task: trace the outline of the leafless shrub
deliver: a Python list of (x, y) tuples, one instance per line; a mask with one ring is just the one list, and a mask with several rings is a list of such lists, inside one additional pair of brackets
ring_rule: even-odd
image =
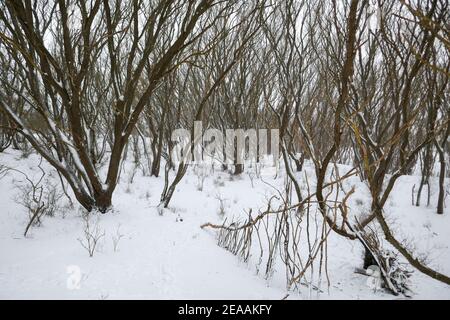
[(7, 116), (2, 112), (0, 112), (0, 153), (7, 149), (11, 144), (13, 140), (15, 135), (15, 131), (14, 130), (9, 128), (9, 122)]
[(226, 204), (227, 199), (225, 199), (221, 193), (218, 193), (215, 198), (218, 200), (219, 204), (218, 211), (218, 215), (222, 217), (226, 214)]
[(221, 176), (219, 176), (217, 177), (213, 180), (213, 183), (214, 187), (218, 188), (219, 187), (224, 187), (225, 185), (225, 180), (224, 182)]
[(254, 168), (255, 166), (255, 175), (257, 179), (260, 179), (261, 177), (262, 164), (260, 162), (256, 162), (258, 163), (255, 163)]
[(208, 167), (205, 165), (199, 165), (201, 164), (194, 166), (194, 174), (195, 174), (197, 178), (197, 182), (196, 187), (198, 191), (203, 191), (204, 183), (205, 180), (208, 174)]
[(138, 170), (139, 164), (139, 162), (133, 162), (133, 167), (129, 175), (128, 180), (128, 186), (132, 184), (134, 181), (135, 176)]
[[(291, 185), (287, 184), (283, 194), (281, 193), (277, 196), (272, 196), (268, 201), (266, 209), (259, 212), (256, 216), (252, 216), (252, 209), (247, 214), (247, 219), (226, 221), (221, 225), (205, 224), (201, 228), (210, 227), (218, 230), (217, 237), (218, 245), (228, 250), (241, 258), (244, 262), (248, 262), (251, 256), (255, 254), (257, 272), (263, 271), (265, 279), (270, 278), (273, 274), (276, 261), (280, 260), (285, 269), (286, 277), (286, 282), (288, 289), (297, 288), (298, 284), (302, 284), (306, 271), (314, 268), (313, 262), (317, 259), (319, 264), (319, 274), (325, 271), (327, 267), (324, 248), (330, 229), (323, 223), (321, 229), (316, 219), (316, 227), (315, 232), (310, 232), (309, 218), (320, 216), (310, 211), (313, 206), (312, 197), (308, 196), (301, 204), (290, 205)], [(306, 229), (309, 252), (306, 257), (302, 257), (300, 252), (301, 234)], [(306, 216), (306, 227), (301, 225)], [(315, 286), (310, 283), (311, 288)]]
[(26, 209), (29, 217), (29, 222), (28, 222), (23, 235), (26, 236), (31, 226), (41, 226), (41, 217), (46, 216), (53, 217), (57, 211), (61, 209), (61, 207), (59, 203), (61, 198), (63, 197), (63, 193), (59, 191), (57, 185), (52, 184), (48, 179), (44, 179), (46, 174), (42, 167), (41, 168), (41, 162), (37, 165), (41, 172), (40, 177), (36, 180), (31, 179), (28, 175), (21, 171), (16, 169), (8, 168), (8, 170), (12, 170), (21, 173), (24, 177), (27, 183), (18, 185), (19, 193), (14, 200)]
[(249, 180), (250, 178), (252, 188), (254, 188), (254, 179), (256, 175), (256, 173), (251, 171), (248, 172)]
[(98, 218), (93, 222), (91, 220), (92, 218), (90, 213), (83, 213), (82, 216), (84, 228), (83, 229), (83, 238), (78, 238), (78, 240), (84, 249), (85, 248), (88, 253), (91, 258), (98, 248), (99, 242), (105, 235), (105, 231), (100, 229)]
[(118, 246), (120, 241), (124, 236), (125, 235), (121, 233), (120, 230), (121, 225), (119, 224), (117, 227), (115, 232), (111, 237), (113, 245), (113, 249), (115, 253), (116, 252), (118, 251)]

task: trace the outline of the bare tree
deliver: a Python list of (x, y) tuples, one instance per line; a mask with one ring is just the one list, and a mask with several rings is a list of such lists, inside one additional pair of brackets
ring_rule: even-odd
[[(115, 2), (97, 0), (88, 5), (83, 1), (59, 1), (42, 3), (38, 1), (3, 1), (0, 8), (1, 34), (2, 44), (0, 49), (1, 55), (12, 61), (2, 74), (3, 86), (12, 90), (19, 96), (40, 120), (40, 129), (30, 124), (29, 120), (19, 116), (13, 105), (5, 104), (5, 92), (1, 91), (0, 108), (7, 113), (17, 129), (44, 158), (63, 175), (70, 185), (78, 201), (88, 210), (96, 208), (104, 213), (111, 205), (112, 195), (117, 183), (122, 154), (142, 112), (162, 79), (180, 64), (202, 52), (192, 49), (202, 36), (222, 17), (222, 13), (234, 5), (234, 1), (227, 2), (210, 0), (189, 1)], [(89, 139), (96, 135), (110, 139), (110, 155), (108, 160), (106, 178), (102, 180), (90, 150), (95, 149), (95, 140)], [(87, 119), (91, 113), (97, 114), (103, 108), (106, 112), (106, 132), (90, 134), (98, 125), (95, 116)], [(101, 72), (104, 76), (101, 88), (89, 86)], [(148, 75), (143, 83), (143, 72)], [(174, 65), (175, 57), (178, 62)]]

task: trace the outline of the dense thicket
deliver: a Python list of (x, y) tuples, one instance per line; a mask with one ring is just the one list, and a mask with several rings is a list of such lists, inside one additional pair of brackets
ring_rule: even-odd
[[(317, 181), (314, 192), (322, 217), (335, 232), (352, 240), (358, 237), (342, 211), (342, 225), (331, 218), (325, 201), (329, 170), (335, 162), (351, 165), (369, 188), (372, 197), (371, 211), (357, 226), (362, 230), (371, 222), (378, 221), (388, 241), (414, 265), (427, 274), (448, 283), (449, 278), (429, 269), (413, 257), (393, 235), (383, 216), (383, 208), (399, 176), (416, 172), (422, 176), (415, 203), (419, 207), (422, 193), (428, 190), (428, 205), (434, 205), (438, 214), (444, 214), (445, 182), (448, 172), (450, 121), (449, 87), (450, 61), (449, 3), (445, 0), (398, 1), (370, 0), (331, 1), (327, 0), (290, 1), (262, 0), (249, 1), (191, 0), (112, 1), (100, 0), (5, 0), (0, 5), (0, 152), (9, 147), (26, 148), (30, 146), (51, 164), (70, 186), (79, 203), (89, 211), (97, 209), (104, 213), (110, 208), (125, 152), (132, 152), (135, 162), (143, 166), (146, 174), (157, 176), (164, 173), (166, 184), (161, 197), (161, 205), (168, 206), (176, 186), (182, 179), (189, 165), (186, 161), (176, 162), (171, 157), (174, 146), (171, 135), (174, 129), (183, 127), (193, 131), (194, 121), (203, 121), (203, 128), (216, 128), (224, 133), (227, 128), (276, 128), (280, 130), (279, 147), (286, 172), (294, 186), (298, 202), (304, 198), (295, 172), (302, 170), (306, 158), (314, 165)], [(245, 173), (246, 164), (224, 163), (223, 168), (233, 174)], [(430, 183), (437, 183), (439, 192), (437, 203), (430, 203)]]

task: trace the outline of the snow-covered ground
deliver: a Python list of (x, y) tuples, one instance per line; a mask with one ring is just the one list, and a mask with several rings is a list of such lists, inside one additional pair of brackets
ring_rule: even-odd
[[(301, 285), (299, 290), (287, 292), (283, 268), (276, 265), (274, 274), (269, 280), (257, 273), (253, 262), (246, 263), (217, 245), (214, 231), (201, 229), (200, 225), (206, 222), (221, 223), (225, 217), (236, 217), (253, 207), (253, 213), (265, 205), (275, 189), (258, 178), (252, 181), (246, 173), (237, 178), (219, 170), (207, 174), (202, 191), (198, 191), (198, 179), (191, 168), (176, 190), (169, 209), (160, 212), (156, 209), (163, 185), (163, 178), (143, 177), (138, 169), (132, 184), (127, 183), (132, 167), (128, 164), (125, 168), (113, 199), (114, 210), (104, 215), (94, 215), (89, 222), (105, 235), (100, 239), (98, 249), (91, 258), (78, 240), (83, 238), (84, 223), (81, 210), (77, 206), (71, 209), (61, 204), (54, 217), (44, 217), (40, 227), (32, 227), (25, 238), (23, 234), (28, 218), (25, 208), (16, 202), (20, 192), (18, 186), (27, 184), (22, 174), (11, 170), (0, 181), (0, 298), (7, 299), (196, 299), (282, 299), (288, 295), (287, 299), (400, 299), (380, 290), (374, 291), (368, 283), (368, 278), (353, 271), (362, 264), (362, 248), (360, 244), (332, 234), (328, 241), (328, 272), (330, 279), (329, 288), (323, 280), (320, 292)], [(411, 188), (420, 178), (408, 176), (400, 178), (388, 203), (387, 214), (398, 237), (409, 240), (417, 254), (426, 254), (429, 265), (448, 275), (450, 271), (450, 211), (439, 217), (432, 208), (411, 206)], [(450, 299), (450, 287), (415, 271), (412, 278), (414, 299)], [(0, 155), (0, 165), (16, 168), (37, 179), (40, 175), (38, 168), (39, 156), (33, 155), (21, 160), (19, 153), (8, 150)], [(357, 191), (350, 201), (351, 209), (365, 213), (369, 205), (366, 188), (356, 176), (345, 183), (349, 187), (354, 184)], [(275, 168), (265, 168), (261, 176), (274, 187), (283, 185), (284, 177), (280, 173), (275, 180)], [(57, 174), (43, 161), (48, 181), (58, 182)], [(222, 199), (225, 209), (225, 216), (220, 215), (220, 202), (218, 198)], [(117, 234), (121, 235), (116, 248), (114, 244)], [(67, 205), (67, 199), (60, 200)], [(311, 171), (307, 164), (306, 172)], [(437, 193), (432, 189), (433, 197)]]

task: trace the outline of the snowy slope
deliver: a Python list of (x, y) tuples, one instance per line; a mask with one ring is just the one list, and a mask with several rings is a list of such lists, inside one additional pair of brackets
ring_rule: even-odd
[[(289, 293), (288, 299), (388, 299), (399, 298), (380, 291), (374, 292), (367, 283), (368, 278), (353, 271), (362, 264), (362, 249), (360, 244), (331, 234), (328, 245), (328, 271), (330, 275), (330, 288), (323, 281), (320, 293), (305, 286), (294, 292), (287, 292), (283, 271), (276, 267), (274, 276), (268, 280), (256, 273), (253, 261), (246, 264), (216, 244), (214, 231), (200, 229), (200, 225), (206, 222), (221, 223), (224, 218), (220, 213), (219, 197), (225, 205), (225, 217), (245, 216), (244, 210), (252, 208), (255, 213), (274, 192), (273, 188), (260, 180), (254, 179), (254, 188), (247, 173), (230, 181), (230, 175), (217, 170), (206, 177), (202, 192), (197, 189), (198, 179), (191, 169), (179, 185), (170, 206), (161, 216), (157, 208), (164, 178), (144, 177), (138, 171), (132, 184), (127, 183), (132, 166), (127, 165), (113, 199), (114, 211), (91, 219), (105, 235), (100, 241), (100, 248), (91, 258), (79, 242), (83, 237), (83, 221), (79, 207), (59, 209), (55, 217), (44, 217), (42, 226), (32, 228), (25, 239), (22, 235), (27, 222), (26, 210), (15, 201), (20, 191), (14, 186), (27, 183), (20, 173), (11, 171), (0, 181), (0, 298), (64, 299), (282, 299)], [(397, 235), (414, 240), (418, 252), (426, 253), (432, 266), (450, 275), (450, 213), (440, 216), (434, 214), (433, 208), (411, 206), (411, 186), (418, 181), (418, 177), (402, 177), (399, 182), (389, 203), (388, 216), (395, 221)], [(435, 298), (450, 299), (450, 287), (429, 278), (416, 271), (413, 276), (414, 298)], [(39, 157), (33, 154), (27, 159), (20, 159), (19, 153), (8, 151), (0, 155), (0, 164), (17, 168), (31, 176), (38, 176)], [(352, 210), (365, 210), (368, 198), (365, 188), (356, 177), (347, 182), (349, 186), (355, 183), (357, 192), (351, 203)], [(274, 180), (275, 172), (273, 168), (263, 170), (264, 180), (275, 186), (282, 186), (284, 178), (280, 175)], [(74, 267), (82, 273), (78, 289), (70, 285)], [(122, 236), (115, 251), (113, 239), (119, 232)], [(58, 181), (55, 173), (48, 179)], [(47, 172), (53, 171), (44, 162)]]

